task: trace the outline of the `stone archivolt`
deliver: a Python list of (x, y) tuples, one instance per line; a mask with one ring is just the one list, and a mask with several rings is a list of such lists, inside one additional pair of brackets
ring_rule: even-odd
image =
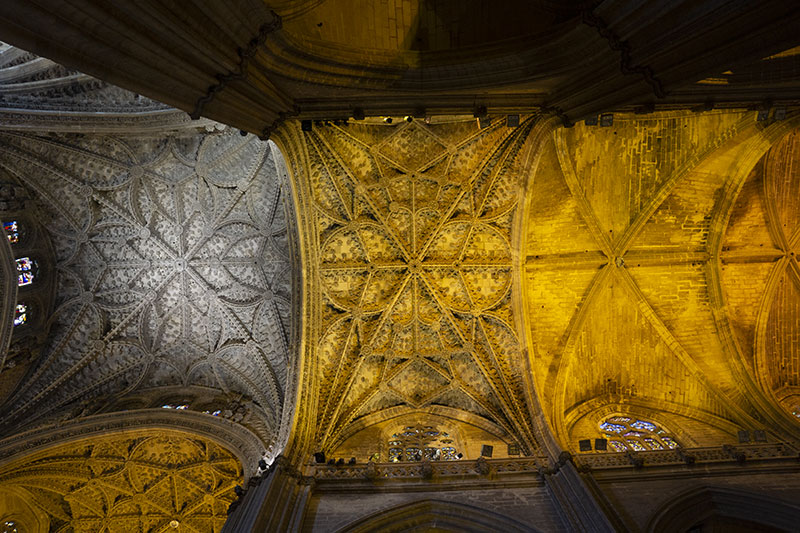
[(211, 387), (246, 403), (250, 413), (245, 422), (268, 444), (278, 435), (290, 366), (292, 275), (290, 209), (274, 145), (228, 131), (206, 135), (195, 133), (151, 137), (63, 136), (42, 137), (8, 133), (0, 135), (1, 164), (36, 193), (57, 255), (58, 287), (50, 338), (36, 369), (7, 404), (1, 420), (8, 426), (62, 415), (67, 406), (82, 403), (84, 415), (136, 390), (189, 385)]
[[(311, 333), (318, 399), (314, 441), (327, 448), (333, 446), (351, 421), (394, 406), (414, 410), (440, 405), (475, 413), (498, 424), (529, 451), (535, 446), (523, 393), (522, 360), (511, 307), (514, 258), (510, 237), (518, 200), (518, 181), (523, 166), (522, 147), (536, 121), (531, 117), (515, 130), (500, 122), (481, 130), (473, 119), (426, 125), (419, 121), (393, 126), (378, 124), (351, 124), (347, 127), (318, 127), (298, 139), (308, 159), (291, 163), (297, 188), (307, 188), (311, 203), (303, 213), (319, 249), (306, 248), (306, 265), (314, 267), (321, 300)], [(316, 280), (305, 280), (311, 292)]]
[[(134, 434), (119, 434), (84, 440), (38, 452), (0, 469), (0, 499), (7, 493), (23, 497), (27, 504), (46, 512), (50, 531), (96, 532), (165, 531), (175, 530), (203, 533), (220, 531), (227, 517), (227, 508), (235, 498), (233, 487), (242, 481), (241, 466), (231, 452), (212, 441), (180, 432), (165, 430), (140, 430)], [(33, 531), (24, 527), (37, 522), (34, 516), (13, 516), (22, 531)], [(0, 519), (6, 519), (4, 510), (0, 508)]]

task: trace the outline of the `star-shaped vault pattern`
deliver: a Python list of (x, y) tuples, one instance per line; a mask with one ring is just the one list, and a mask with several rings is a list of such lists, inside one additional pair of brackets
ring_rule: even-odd
[(515, 332), (512, 305), (513, 256), (511, 242), (513, 220), (518, 207), (517, 182), (522, 172), (521, 146), (536, 121), (532, 118), (515, 130), (499, 123), (481, 130), (473, 119), (426, 125), (418, 121), (395, 126), (356, 124), (318, 128), (304, 135), (308, 157), (306, 172), (313, 199), (313, 223), (318, 243), (317, 265), (322, 298), (317, 345), (319, 396), (316, 441), (332, 445), (351, 421), (393, 407), (413, 410), (445, 406), (476, 414), (496, 423), (526, 447), (534, 445), (524, 412), (520, 346)]
[(172, 431), (138, 431), (136, 436), (99, 437), (53, 448), (0, 469), (0, 493), (7, 491), (24, 496), (26, 503), (46, 511), (50, 531), (97, 532), (101, 531), (110, 533), (187, 531), (194, 533), (220, 532), (227, 517), (227, 508), (236, 497), (233, 488), (242, 481), (241, 466), (232, 453), (215, 442)]
[(36, 193), (57, 257), (57, 302), (48, 343), (35, 370), (11, 400), (3, 416), (4, 424), (54, 413), (66, 405), (98, 397), (108, 401), (138, 390), (166, 387), (206, 386), (251, 401), (251, 423), (266, 441), (277, 435), (284, 398), (289, 360), (291, 302), (290, 213), (284, 174), (279, 170), (275, 145), (226, 131), (148, 137), (68, 136), (37, 137), (13, 133), (2, 134), (2, 165)]

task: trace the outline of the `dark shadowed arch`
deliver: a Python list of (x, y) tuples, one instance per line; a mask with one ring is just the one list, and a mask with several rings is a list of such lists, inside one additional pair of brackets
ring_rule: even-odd
[(720, 523), (731, 524), (735, 521), (746, 530), (767, 532), (782, 531), (796, 531), (798, 517), (800, 517), (800, 507), (772, 497), (733, 489), (723, 488), (701, 487), (686, 492), (661, 507), (653, 517), (647, 530), (653, 533), (687, 531), (700, 524), (712, 523), (716, 524)]
[(462, 504), (437, 500), (423, 500), (380, 511), (366, 517), (339, 530), (339, 533), (363, 533), (377, 531), (386, 532), (429, 531), (478, 532), (503, 531), (507, 533), (528, 532), (536, 532), (537, 530), (494, 512)]

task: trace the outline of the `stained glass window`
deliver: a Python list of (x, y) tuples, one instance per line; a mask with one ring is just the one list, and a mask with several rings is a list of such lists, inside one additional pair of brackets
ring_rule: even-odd
[(15, 310), (15, 315), (13, 325), (18, 326), (22, 325), (26, 323), (28, 319), (28, 309), (26, 304), (22, 303), (17, 303)]
[(1, 533), (21, 533), (17, 523), (12, 520), (8, 520), (3, 523), (3, 529)]
[(17, 258), (16, 261), (18, 276), (18, 284), (20, 287), (32, 284), (38, 268), (36, 261), (32, 260), (28, 257)]
[(189, 408), (188, 404), (175, 405), (171, 404), (162, 405), (162, 408), (167, 409), (183, 410), (187, 410)]
[(793, 409), (792, 414), (797, 417), (800, 418), (800, 405), (796, 405)]
[(599, 424), (599, 428), (603, 435), (609, 441), (610, 451), (623, 452), (630, 450), (639, 451), (674, 449), (679, 447), (678, 442), (662, 428), (653, 422), (641, 419), (625, 416), (615, 415), (606, 419)]
[(452, 446), (453, 441), (448, 433), (431, 426), (406, 426), (390, 436), (388, 441), (389, 449), (388, 458), (389, 462), (428, 460), (432, 461), (445, 460), (455, 460), (459, 458), (456, 448)]
[(8, 239), (11, 244), (16, 244), (19, 240), (19, 233), (18, 222), (15, 220), (3, 223)]

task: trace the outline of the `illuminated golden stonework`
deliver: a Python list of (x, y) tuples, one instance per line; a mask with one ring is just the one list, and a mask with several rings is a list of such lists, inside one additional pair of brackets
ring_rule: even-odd
[[(0, 501), (10, 498), (21, 498), (33, 508), (44, 510), (52, 531), (128, 533), (136, 531), (178, 531), (203, 533), (220, 531), (227, 516), (227, 508), (235, 498), (233, 487), (242, 481), (241, 466), (232, 453), (212, 441), (178, 432), (161, 430), (145, 430), (125, 434), (89, 439), (39, 452), (0, 469)], [(37, 531), (35, 514), (31, 509), (28, 516), (13, 516), (21, 531)], [(4, 510), (0, 508), (0, 520), (5, 520)]]
[(293, 162), (296, 181), (307, 180), (314, 207), (303, 214), (311, 218), (319, 248), (306, 253), (317, 262), (321, 299), (317, 348), (320, 391), (316, 441), (334, 441), (351, 420), (394, 406), (416, 409), (439, 405), (474, 413), (495, 422), (527, 446), (533, 442), (524, 412), (518, 341), (511, 308), (513, 258), (511, 234), (518, 201), (518, 182), (523, 164), (520, 150), (536, 121), (532, 118), (516, 129), (499, 122), (480, 130), (474, 119), (427, 125), (419, 121), (393, 126), (373, 124), (318, 128), (302, 137), (308, 162)]
[(730, 322), (745, 363), (754, 370), (761, 386), (791, 413), (800, 399), (800, 343), (790, 341), (797, 338), (797, 325), (800, 321), (800, 266), (797, 261), (800, 250), (800, 143), (800, 131), (795, 130), (776, 143), (747, 176), (732, 211), (722, 242), (721, 282), (730, 312)]

